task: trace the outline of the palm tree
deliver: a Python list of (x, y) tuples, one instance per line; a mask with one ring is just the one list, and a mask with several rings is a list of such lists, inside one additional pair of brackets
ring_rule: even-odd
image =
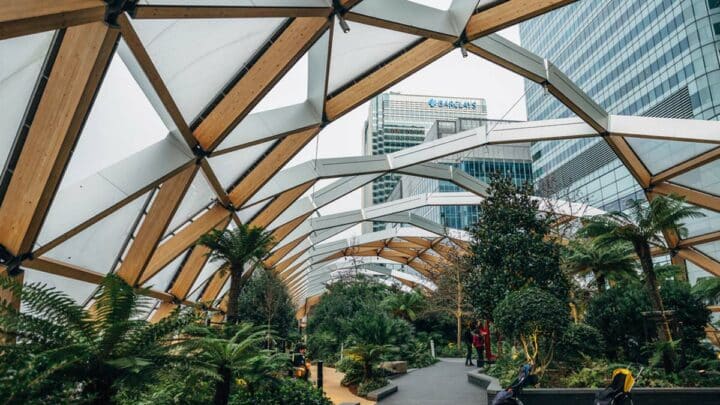
[(696, 284), (693, 288), (693, 292), (703, 299), (711, 303), (715, 303), (720, 301), (720, 277), (708, 277), (699, 279)]
[(208, 247), (212, 251), (208, 254), (210, 259), (223, 261), (230, 272), (230, 287), (228, 291), (227, 322), (231, 324), (239, 323), (238, 308), (238, 301), (242, 286), (242, 277), (246, 264), (253, 263), (257, 265), (261, 265), (261, 260), (269, 251), (273, 241), (273, 236), (261, 227), (252, 226), (245, 224), (241, 224), (236, 229), (213, 230), (199, 239), (198, 244)]
[(599, 245), (591, 240), (583, 240), (571, 243), (567, 254), (564, 258), (563, 263), (571, 274), (582, 276), (592, 275), (594, 283), (600, 292), (605, 291), (607, 281), (619, 281), (628, 280), (636, 277), (635, 268), (635, 260), (632, 247), (625, 242), (612, 245)]
[(687, 235), (687, 230), (682, 221), (686, 219), (705, 216), (698, 208), (687, 205), (684, 198), (674, 194), (669, 196), (660, 196), (653, 199), (648, 203), (641, 200), (633, 200), (629, 201), (628, 213), (622, 212), (614, 212), (592, 218), (586, 222), (580, 233), (586, 236), (595, 237), (595, 242), (600, 246), (609, 246), (621, 241), (629, 242), (633, 247), (640, 261), (647, 289), (654, 311), (661, 314), (663, 321), (660, 326), (659, 337), (667, 342), (671, 340), (670, 328), (666, 317), (659, 291), (658, 283), (653, 264), (651, 246), (666, 248), (663, 238), (662, 233), (676, 234), (679, 238)]
[(386, 299), (382, 302), (392, 315), (409, 321), (413, 321), (417, 318), (417, 314), (425, 307), (426, 303), (425, 296), (415, 290), (408, 293), (400, 292), (392, 294), (385, 298)]
[(141, 384), (150, 380), (165, 366), (178, 360), (172, 352), (177, 334), (187, 325), (196, 319), (191, 310), (177, 310), (159, 322), (152, 324), (139, 318), (150, 309), (150, 301), (142, 296), (117, 275), (109, 274), (102, 282), (91, 309), (85, 309), (66, 294), (40, 283), (21, 285), (8, 277), (0, 277), (0, 289), (8, 289), (21, 298), (24, 307), (22, 313), (7, 302), (2, 302), (0, 309), (0, 331), (18, 339), (17, 343), (0, 347), (1, 363), (11, 362), (3, 371), (12, 373), (11, 378), (17, 385), (6, 398), (8, 403), (25, 403), (31, 401), (54, 402), (53, 398), (63, 398), (62, 403), (72, 397), (78, 401), (99, 404), (110, 404), (119, 387)]
[(386, 313), (361, 312), (347, 323), (348, 328), (352, 345), (346, 349), (346, 353), (352, 356), (359, 358), (362, 364), (363, 374), (363, 381), (369, 381), (374, 377), (373, 369), (382, 359), (387, 354), (398, 350), (397, 347), (387, 343), (394, 341), (396, 334), (396, 322), (403, 322), (390, 318)]
[(233, 385), (238, 381), (252, 391), (256, 388), (257, 384), (271, 380), (273, 373), (287, 365), (287, 358), (281, 355), (272, 355), (267, 351), (261, 349), (262, 343), (266, 337), (266, 331), (261, 327), (255, 327), (249, 323), (241, 323), (234, 327), (229, 327), (219, 330), (214, 330), (210, 328), (197, 328), (187, 331), (193, 337), (182, 344), (182, 352), (191, 363), (194, 372), (208, 376), (215, 380), (215, 389), (213, 403), (217, 405), (223, 405), (228, 403)]

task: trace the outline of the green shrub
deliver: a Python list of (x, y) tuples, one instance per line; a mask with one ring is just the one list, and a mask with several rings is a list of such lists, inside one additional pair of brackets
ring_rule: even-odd
[(406, 344), (400, 346), (399, 358), (407, 362), (409, 368), (420, 368), (429, 366), (435, 363), (437, 360), (432, 357), (429, 343), (414, 339)]
[(705, 337), (704, 327), (710, 320), (710, 312), (705, 304), (699, 296), (692, 293), (690, 285), (686, 282), (676, 281), (665, 281), (662, 285), (661, 294), (665, 309), (674, 311), (673, 318), (678, 325), (678, 330), (673, 338), (679, 339), (679, 344), (680, 366), (684, 366), (694, 358), (712, 357), (712, 352), (702, 346), (701, 342)]
[(569, 308), (565, 303), (546, 291), (532, 287), (511, 293), (498, 304), (493, 314), (495, 324), (504, 335), (511, 339), (516, 339), (520, 341), (525, 352), (526, 360), (534, 365), (536, 371), (542, 374), (552, 358), (556, 340), (563, 335), (569, 322)]
[(239, 390), (236, 394), (231, 397), (229, 404), (234, 405), (284, 405), (288, 404), (299, 405), (332, 405), (332, 402), (324, 395), (323, 391), (314, 387), (311, 383), (301, 380), (287, 378), (281, 380), (277, 386), (252, 393), (245, 390)]
[(319, 332), (314, 334), (309, 334), (307, 341), (308, 356), (312, 359), (325, 361), (329, 365), (334, 364), (339, 357), (340, 348), (340, 344), (332, 334), (328, 332)]
[(626, 359), (637, 362), (641, 362), (645, 360), (641, 349), (645, 342), (644, 324), (642, 312), (652, 310), (645, 289), (638, 285), (632, 288), (611, 288), (602, 293), (596, 295), (590, 300), (586, 313), (586, 322), (597, 329), (601, 333), (606, 344), (606, 354), (610, 360)]
[(593, 358), (597, 358), (603, 355), (605, 351), (605, 344), (604, 339), (600, 332), (595, 328), (586, 324), (579, 324), (571, 323), (562, 336), (557, 346), (556, 353), (558, 360), (569, 361), (576, 361), (581, 359), (585, 356)]
[(498, 379), (503, 387), (507, 387), (517, 376), (520, 369), (525, 363), (523, 356), (519, 355), (519, 353), (510, 353), (512, 354), (499, 357), (494, 364), (490, 365), (486, 370), (487, 374)]
[(341, 372), (345, 374), (341, 382), (342, 385), (345, 386), (357, 385), (362, 381), (363, 377), (363, 367), (361, 362), (356, 360), (349, 356), (345, 356), (344, 358), (336, 363), (336, 369)]
[(358, 395), (365, 397), (369, 393), (375, 390), (385, 386), (390, 382), (386, 378), (382, 377), (378, 378), (377, 377), (366, 381), (360, 384), (357, 391)]

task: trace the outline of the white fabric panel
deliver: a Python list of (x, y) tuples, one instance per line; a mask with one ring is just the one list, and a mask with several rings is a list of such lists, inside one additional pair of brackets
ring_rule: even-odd
[(720, 196), (720, 160), (715, 160), (715, 161), (678, 176), (670, 180), (671, 182)]
[[(43, 272), (30, 269), (24, 268), (24, 283), (28, 284), (38, 282), (43, 283), (65, 293), (79, 304), (84, 303), (94, 292), (97, 286), (93, 284), (60, 276)], [(21, 311), (26, 310), (23, 304)]]
[(46, 253), (45, 256), (97, 272), (106, 274), (112, 269), (116, 259), (129, 235), (133, 231), (133, 227), (150, 195), (149, 192), (66, 241)]
[(649, 139), (635, 138), (627, 137), (626, 140), (641, 159), (645, 166), (649, 169), (651, 173), (655, 174), (694, 157), (718, 146), (716, 144), (673, 141)]
[(409, 1), (438, 9), (443, 10), (448, 10), (452, 4), (453, 0), (409, 0)]
[(187, 255), (187, 252), (184, 252), (162, 269), (155, 275), (145, 283), (144, 282), (143, 287), (152, 289), (158, 291), (166, 291)]
[(224, 188), (229, 188), (264, 154), (277, 142), (273, 140), (235, 151), (210, 158), (208, 160), (218, 179)]
[(32, 95), (53, 37), (54, 32), (50, 31), (27, 36), (23, 36), (0, 41), (0, 168), (3, 168), (21, 124), (30, 99)]
[(148, 185), (189, 161), (191, 157), (185, 154), (182, 149), (173, 138), (167, 138), (131, 156), (124, 160), (74, 184), (61, 183), (60, 189), (56, 195), (50, 208), (38, 239), (38, 244), (42, 245), (46, 243)]
[(256, 113), (269, 110), (305, 102), (307, 98), (308, 66), (308, 56), (306, 52), (291, 68), (273, 87), (260, 101), (251, 112)]
[(202, 287), (217, 270), (219, 270), (223, 263), (220, 261), (214, 261), (208, 260), (193, 284), (190, 290), (189, 300), (193, 301), (197, 301), (199, 298)]
[(238, 124), (223, 141), (219, 146), (218, 151), (243, 145), (254, 144), (259, 144), (280, 134), (284, 134), (300, 128), (310, 127), (321, 123), (321, 114), (315, 110), (311, 103), (307, 101), (301, 103), (249, 115)]
[(194, 217), (205, 207), (211, 204), (216, 197), (214, 191), (203, 174), (198, 172), (193, 180), (169, 225), (163, 236), (164, 238), (176, 229)]
[(350, 32), (344, 33), (336, 21), (333, 38), (328, 91), (330, 93), (358, 78), (364, 73), (392, 56), (418, 39), (418, 36), (408, 34), (352, 22), (348, 22), (351, 28)]
[(273, 200), (268, 200), (268, 201), (256, 204), (247, 208), (237, 211), (237, 214), (240, 219), (242, 223), (246, 223), (250, 221), (253, 217), (268, 205)]
[(119, 56), (115, 53), (88, 117), (63, 179), (64, 183), (70, 184), (75, 183), (138, 152), (147, 147), (162, 140), (168, 134), (168, 130), (136, 82)]
[(193, 121), (198, 115), (220, 92), (237, 73), (238, 74), (285, 20), (280, 18), (246, 19), (193, 19), (171, 20), (133, 20), (133, 24), (164, 81), (183, 115), (187, 121)]

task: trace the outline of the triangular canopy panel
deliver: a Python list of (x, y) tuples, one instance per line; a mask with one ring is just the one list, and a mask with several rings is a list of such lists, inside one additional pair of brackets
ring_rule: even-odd
[(22, 123), (29, 102), (33, 94), (54, 36), (54, 32), (45, 32), (37, 34), (3, 40), (0, 40), (0, 67), (0, 115), (0, 167), (4, 166)]
[(651, 173), (655, 174), (667, 169), (717, 147), (717, 145), (709, 143), (685, 142), (661, 140), (634, 138), (628, 138), (628, 142), (650, 171)]
[(112, 270), (137, 222), (141, 216), (150, 196), (149, 192), (130, 203), (49, 251), (44, 255), (50, 258), (75, 265), (99, 273), (106, 274)]
[(332, 41), (330, 71), (328, 86), (328, 93), (333, 93), (382, 63), (420, 39), (420, 37), (413, 35), (380, 28), (358, 23), (351, 23), (351, 32), (345, 33), (336, 21)]
[(672, 179), (672, 182), (691, 188), (708, 192), (709, 193), (720, 196), (720, 160), (715, 160), (715, 161), (683, 174)]
[(285, 20), (281, 18), (254, 18), (250, 19), (190, 19), (168, 20), (134, 20), (133, 25), (184, 117), (189, 122), (193, 121), (237, 75), (241, 74), (253, 57), (270, 39), (275, 31), (281, 27)]

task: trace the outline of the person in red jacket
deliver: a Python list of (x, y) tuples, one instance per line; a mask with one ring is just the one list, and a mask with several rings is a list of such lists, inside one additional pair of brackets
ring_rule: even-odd
[(473, 333), (473, 346), (475, 347), (477, 354), (477, 363), (478, 367), (483, 367), (484, 365), (483, 348), (484, 350), (484, 339), (479, 334), (475, 333)]

